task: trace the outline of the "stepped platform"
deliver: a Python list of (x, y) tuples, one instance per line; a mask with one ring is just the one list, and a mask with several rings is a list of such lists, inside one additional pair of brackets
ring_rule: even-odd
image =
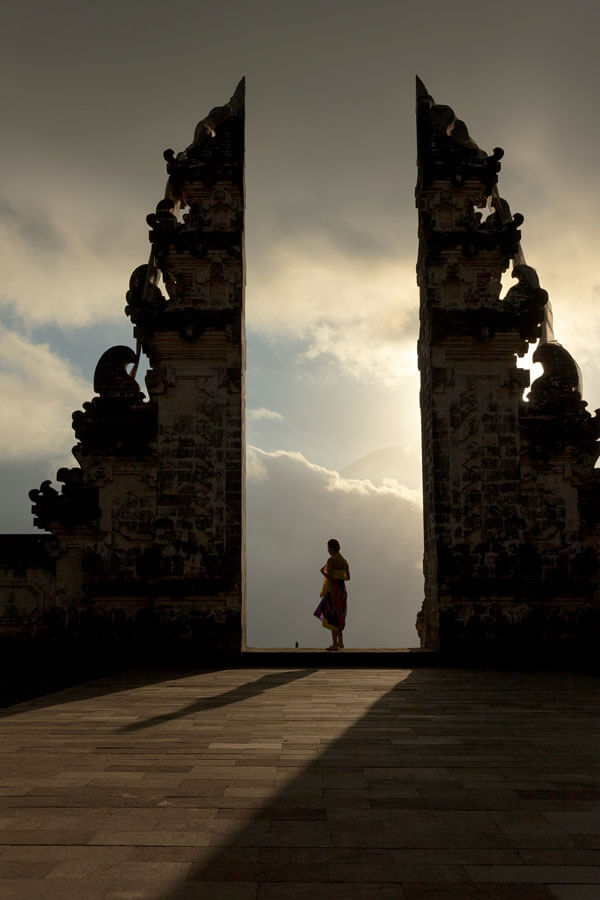
[(134, 670), (114, 674), (7, 708), (1, 712), (0, 735), (3, 751), (0, 779), (0, 896), (5, 900), (211, 900), (371, 900), (596, 900), (600, 895), (600, 681), (595, 675), (565, 671), (476, 669), (436, 666), (351, 665), (351, 653), (333, 665), (300, 653), (294, 665), (283, 665), (274, 653), (271, 666), (255, 655), (254, 663), (204, 671)]

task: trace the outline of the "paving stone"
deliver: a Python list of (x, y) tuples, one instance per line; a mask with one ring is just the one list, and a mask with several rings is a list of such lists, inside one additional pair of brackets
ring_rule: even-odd
[(22, 878), (12, 880), (0, 879), (0, 895), (3, 900), (83, 900), (104, 900), (110, 887), (110, 882), (91, 884), (80, 879), (64, 879), (44, 880), (37, 878)]
[[(0, 897), (5, 898), (148, 900), (304, 900), (372, 900), (587, 900), (599, 898), (600, 847), (599, 682), (594, 678), (566, 673), (364, 669), (311, 670), (302, 678), (277, 678), (277, 671), (239, 668), (145, 682), (139, 674), (120, 674), (118, 692), (109, 678), (6, 710), (0, 722), (4, 758), (0, 779)], [(238, 702), (218, 701), (234, 691)], [(255, 684), (268, 674), (261, 694)]]
[(298, 883), (260, 885), (256, 900), (372, 900), (376, 898), (380, 900), (404, 900), (405, 896), (401, 886), (372, 882), (367, 884), (355, 885), (345, 883), (341, 884), (325, 883), (308, 884)]
[[(256, 900), (257, 896), (258, 886), (256, 882), (208, 882), (203, 883), (187, 882), (177, 887), (176, 892), (168, 895), (179, 900)], [(115, 893), (107, 894), (105, 900), (128, 900)], [(156, 893), (142, 895), (139, 900), (158, 900)]]
[(9, 879), (44, 879), (49, 873), (55, 869), (55, 863), (51, 861), (41, 862), (24, 861), (0, 860), (0, 880)]
[(473, 881), (510, 882), (536, 882), (545, 884), (564, 881), (565, 882), (587, 884), (597, 884), (600, 897), (600, 867), (588, 866), (538, 866), (534, 865), (508, 866), (490, 865), (486, 866), (467, 866), (466, 871)]
[(600, 896), (600, 889), (598, 885), (564, 884), (551, 884), (549, 887), (552, 897), (558, 900), (597, 900)]
[(478, 883), (468, 883), (454, 884), (448, 883), (436, 884), (408, 882), (403, 882), (402, 886), (405, 900), (556, 900), (548, 887), (528, 884), (519, 884), (501, 885)]
[(329, 877), (330, 881), (356, 883), (377, 881), (379, 883), (389, 883), (398, 884), (409, 879), (413, 879), (423, 882), (440, 882), (444, 881), (464, 883), (469, 880), (464, 867), (456, 865), (439, 865), (427, 863), (420, 863), (415, 861), (405, 864), (376, 864), (372, 862), (360, 864), (329, 865)]

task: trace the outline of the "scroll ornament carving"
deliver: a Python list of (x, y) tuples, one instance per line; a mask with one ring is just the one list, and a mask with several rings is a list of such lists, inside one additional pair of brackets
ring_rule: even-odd
[(525, 219), (521, 213), (511, 214), (508, 202), (498, 197), (492, 200), (493, 212), (485, 221), (481, 221), (481, 215), (472, 208), (470, 214), (454, 215), (450, 227), (438, 217), (426, 213), (421, 219), (421, 237), (426, 240), (428, 261), (439, 257), (441, 253), (459, 251), (465, 259), (472, 260), (482, 251), (491, 252), (497, 250), (501, 252), (505, 268), (518, 253), (521, 237), (520, 227)]
[(519, 318), (521, 337), (531, 342), (535, 341), (539, 336), (545, 308), (548, 302), (548, 293), (540, 287), (536, 270), (524, 264), (518, 264), (513, 269), (511, 274), (519, 282), (508, 290), (503, 302), (506, 310), (517, 314)]
[(156, 212), (148, 215), (145, 220), (151, 227), (149, 234), (149, 239), (160, 268), (164, 270), (167, 266), (168, 253), (172, 247), (177, 254), (191, 253), (195, 258), (201, 258), (205, 255), (207, 247), (205, 237), (200, 222), (194, 224), (188, 214), (183, 222), (179, 222), (173, 211), (175, 207), (171, 199), (163, 199), (157, 204)]
[(598, 441), (600, 434), (600, 418), (597, 413), (594, 417), (586, 410), (587, 403), (581, 399), (581, 374), (577, 363), (568, 351), (557, 342), (540, 343), (533, 356), (533, 361), (543, 364), (544, 373), (532, 383), (528, 403), (523, 404), (523, 423), (535, 458), (548, 458), (563, 453), (567, 447), (577, 447), (578, 468), (589, 478), (600, 452)]
[(530, 407), (546, 408), (565, 403), (570, 405), (581, 402), (581, 396), (579, 392), (580, 372), (577, 363), (564, 347), (559, 342), (550, 342), (539, 345), (533, 356), (533, 361), (541, 364), (544, 369), (543, 374), (533, 382), (529, 399)]
[(73, 452), (77, 459), (94, 456), (145, 456), (151, 453), (156, 436), (156, 410), (154, 405), (146, 401), (136, 381), (127, 371), (127, 365), (136, 363), (136, 355), (130, 347), (118, 346), (106, 351), (99, 360), (94, 377), (94, 388), (100, 396), (83, 404), (83, 410), (73, 412), (73, 427), (79, 443)]
[(44, 530), (51, 530), (58, 525), (67, 530), (83, 525), (95, 525), (100, 515), (98, 500), (98, 488), (86, 482), (82, 470), (77, 468), (60, 468), (57, 473), (57, 479), (63, 486), (60, 493), (52, 486), (49, 480), (44, 481), (39, 488), (29, 492), (29, 496), (32, 501), (32, 512), (34, 516), (34, 526)]
[(148, 273), (149, 265), (141, 265), (134, 270), (130, 278), (129, 287), (126, 296), (127, 304), (125, 308), (125, 312), (135, 326), (134, 336), (144, 342), (148, 340), (153, 333), (156, 320), (166, 308), (168, 301), (157, 286), (149, 283)]

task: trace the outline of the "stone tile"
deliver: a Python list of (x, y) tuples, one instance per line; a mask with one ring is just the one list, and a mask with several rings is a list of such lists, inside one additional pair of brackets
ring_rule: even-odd
[(209, 846), (213, 840), (214, 836), (213, 832), (207, 831), (203, 833), (198, 832), (164, 831), (100, 831), (93, 834), (87, 842), (91, 845), (117, 846)]
[(558, 812), (545, 812), (544, 817), (550, 824), (570, 833), (581, 834), (596, 834), (600, 833), (600, 810), (597, 805), (593, 811), (580, 811), (562, 810)]
[[(256, 900), (257, 896), (258, 884), (254, 882), (219, 882), (187, 882), (177, 886), (176, 892), (172, 896), (174, 900)], [(130, 899), (117, 893), (107, 893), (104, 900), (128, 900)], [(142, 895), (139, 900), (158, 900), (155, 893)], [(132, 896), (131, 900), (138, 900)]]
[(22, 828), (20, 829), (0, 829), (0, 844), (15, 845), (27, 844), (36, 845), (45, 844), (52, 845), (57, 844), (76, 845), (88, 842), (93, 832), (84, 832), (74, 829), (50, 829)]
[(247, 882), (253, 877), (260, 883), (273, 882), (277, 883), (313, 881), (317, 878), (329, 881), (328, 867), (326, 863), (314, 863), (310, 866), (289, 864), (284, 866), (262, 861), (258, 863), (234, 863), (228, 858), (218, 862), (209, 862), (197, 868), (192, 867), (188, 875), (188, 880), (211, 881), (222, 881), (229, 882), (236, 881)]
[[(11, 764), (1, 772), (0, 863), (8, 866), (0, 889), (9, 882), (16, 897), (87, 897), (89, 885), (115, 900), (182, 900), (186, 897), (250, 898), (396, 898), (437, 900), (557, 900), (556, 890), (597, 888), (576, 880), (598, 869), (600, 773), (596, 758), (600, 686), (596, 680), (565, 674), (549, 674), (451, 670), (385, 671), (355, 669), (317, 672), (255, 695), (243, 688), (269, 671), (234, 669), (145, 684), (137, 682), (115, 696), (81, 685), (57, 705), (55, 697), (43, 698), (0, 720), (0, 739)], [(168, 719), (169, 713), (230, 690), (239, 691), (238, 703)], [(127, 732), (121, 729), (136, 718), (155, 724)], [(555, 735), (569, 733), (568, 746)], [(540, 878), (552, 878), (552, 892)]]
[(51, 861), (55, 864), (59, 861), (65, 859), (78, 859), (97, 860), (109, 863), (128, 858), (132, 852), (132, 847), (108, 847), (104, 846), (92, 847), (85, 845), (43, 845), (7, 845), (0, 848), (0, 860), (6, 861), (41, 862)]
[(30, 878), (23, 878), (10, 880), (0, 879), (0, 895), (3, 900), (83, 900), (104, 900), (107, 891), (110, 887), (110, 882), (92, 884), (84, 883), (79, 879), (71, 880), (64, 879), (46, 880)]
[(535, 830), (530, 830), (526, 832), (511, 831), (503, 836), (509, 846), (526, 850), (535, 849), (554, 849), (559, 850), (575, 848), (579, 846), (585, 846), (575, 840), (575, 836), (560, 832), (538, 834)]
[[(210, 863), (215, 858), (215, 850), (213, 845), (205, 847), (192, 846), (178, 847), (138, 847), (132, 848), (128, 856), (131, 861), (152, 862), (164, 860), (168, 862), (189, 862), (194, 864), (197, 872), (198, 866)], [(261, 851), (259, 847), (227, 847), (227, 859), (231, 864), (246, 863), (258, 863)]]
[(392, 883), (396, 884), (412, 879), (422, 882), (464, 882), (469, 880), (465, 868), (457, 865), (444, 865), (413, 862), (405, 864), (376, 864), (372, 862), (361, 864), (347, 863), (343, 865), (333, 864), (329, 866), (329, 877), (331, 881), (359, 883), (375, 881), (379, 883)]
[(515, 882), (519, 883), (534, 882), (546, 884), (561, 881), (573, 883), (598, 885), (600, 895), (600, 867), (588, 866), (538, 866), (534, 865), (508, 866), (488, 865), (490, 866), (467, 866), (466, 870), (469, 876), (473, 881), (489, 882)]
[(56, 865), (55, 861), (30, 861), (0, 860), (0, 880), (11, 879), (45, 879), (51, 871), (55, 869)]
[(453, 884), (449, 883), (435, 884), (404, 881), (402, 885), (405, 900), (555, 900), (548, 887), (542, 885), (522, 884), (498, 885), (479, 883), (469, 883)]
[(519, 848), (517, 854), (519, 858), (518, 863), (531, 865), (584, 866), (600, 866), (600, 849), (588, 850), (584, 849), (560, 848), (549, 849), (541, 848), (533, 848), (527, 849)]
[(600, 896), (600, 887), (597, 885), (567, 884), (550, 884), (548, 887), (552, 897), (556, 900), (597, 900)]
[(161, 881), (169, 881), (173, 883), (186, 878), (190, 869), (190, 863), (186, 861), (147, 860), (143, 861), (129, 859), (112, 865), (78, 859), (62, 861), (56, 865), (48, 877), (58, 879), (79, 879), (86, 880), (107, 879), (113, 882), (123, 881), (134, 881), (138, 883), (153, 883)]
[(570, 837), (580, 847), (588, 849), (600, 849), (600, 833), (589, 834), (571, 834)]
[(374, 900), (405, 900), (405, 896), (401, 886), (372, 882), (367, 884), (355, 885), (344, 883), (338, 884), (314, 883), (309, 884), (297, 883), (260, 885), (256, 900)]

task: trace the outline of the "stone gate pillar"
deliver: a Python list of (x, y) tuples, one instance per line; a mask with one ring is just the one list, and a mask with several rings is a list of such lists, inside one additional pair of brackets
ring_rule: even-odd
[[(599, 645), (600, 613), (597, 560), (599, 547), (598, 514), (590, 511), (598, 498), (597, 444), (598, 418), (591, 418), (581, 397), (576, 364), (550, 332), (547, 293), (540, 288), (536, 271), (525, 264), (520, 242), (521, 214), (512, 215), (507, 202), (498, 194), (497, 181), (503, 151), (497, 147), (490, 156), (480, 149), (450, 107), (436, 104), (418, 80), (417, 97), (419, 253), (417, 269), (420, 292), (420, 331), (418, 351), (421, 385), (425, 550), (425, 600), (416, 624), (424, 647), (475, 650), (489, 648), (532, 651), (542, 647)], [(545, 374), (534, 382), (529, 402), (523, 399), (530, 372), (517, 367), (517, 358), (540, 339), (537, 355)], [(510, 267), (516, 283), (501, 297), (501, 275)]]
[[(101, 640), (134, 650), (137, 646), (159, 659), (169, 652), (241, 651), (244, 630), (245, 520), (244, 152), (244, 81), (227, 103), (214, 109), (197, 125), (190, 145), (182, 152), (165, 151), (168, 181), (155, 211), (147, 217), (151, 250), (148, 264), (139, 266), (131, 275), (126, 311), (134, 326), (137, 347), (113, 346), (100, 357), (94, 377), (95, 397), (72, 415), (78, 443), (73, 451), (80, 467), (59, 470), (60, 493), (48, 481), (30, 493), (36, 525), (50, 533), (35, 551), (36, 605), (19, 582), (19, 591), (30, 606), (19, 627), (32, 636), (52, 632), (91, 649)], [(148, 358), (147, 399), (135, 381), (142, 349)], [(8, 578), (7, 600), (17, 594)]]
[(245, 560), (244, 532), (245, 476), (244, 190), (244, 85), (242, 81), (228, 104), (214, 109), (196, 128), (193, 142), (182, 153), (165, 152), (168, 174), (167, 195), (148, 218), (153, 257), (145, 288), (160, 274), (169, 299), (141, 335), (152, 366), (147, 379), (150, 396), (157, 406), (157, 485), (155, 539), (148, 575), (160, 581), (159, 601), (165, 604), (201, 604), (203, 619), (211, 611), (222, 624), (232, 650), (241, 647)]

